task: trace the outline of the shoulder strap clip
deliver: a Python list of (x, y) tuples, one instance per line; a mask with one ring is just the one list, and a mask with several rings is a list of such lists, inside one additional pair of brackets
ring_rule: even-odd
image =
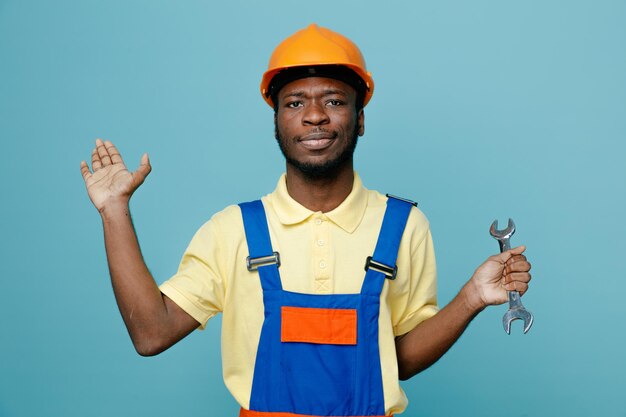
[(251, 258), (249, 255), (246, 259), (246, 265), (248, 270), (252, 272), (262, 266), (266, 266), (276, 264), (278, 268), (281, 265), (279, 252), (274, 251), (272, 255)]
[(365, 271), (371, 268), (373, 270), (384, 274), (386, 279), (395, 280), (397, 273), (397, 264), (392, 267), (372, 259), (372, 256), (367, 256), (365, 266)]

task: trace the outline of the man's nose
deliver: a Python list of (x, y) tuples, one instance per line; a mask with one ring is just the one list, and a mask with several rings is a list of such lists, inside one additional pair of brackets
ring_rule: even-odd
[(303, 124), (308, 125), (320, 125), (325, 124), (329, 122), (329, 118), (322, 103), (311, 102), (307, 105), (304, 110), (303, 119)]

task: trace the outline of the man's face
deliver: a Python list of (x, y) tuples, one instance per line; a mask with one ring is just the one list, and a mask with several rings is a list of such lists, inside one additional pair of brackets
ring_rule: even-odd
[(353, 87), (339, 80), (319, 77), (310, 77), (297, 80), (287, 84), (279, 91), (277, 98), (278, 104), (275, 119), (276, 138), (288, 163), (311, 178), (325, 178), (331, 176), (347, 163), (351, 163), (358, 136), (364, 133), (364, 117), (363, 110), (356, 110), (356, 92)]

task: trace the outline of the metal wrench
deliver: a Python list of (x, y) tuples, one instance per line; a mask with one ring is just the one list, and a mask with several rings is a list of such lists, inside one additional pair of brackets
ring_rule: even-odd
[[(524, 308), (519, 292), (515, 291), (508, 291), (509, 303), (509, 309), (503, 317), (503, 325), (506, 332), (510, 335), (510, 327), (512, 321), (519, 319), (524, 321), (524, 334), (528, 332), (532, 325), (534, 319), (532, 314)], [(510, 249), (510, 237), (515, 233), (515, 225), (512, 219), (509, 218), (507, 228), (503, 230), (498, 230), (498, 221), (495, 219), (490, 228), (490, 234), (498, 241), (501, 253)]]

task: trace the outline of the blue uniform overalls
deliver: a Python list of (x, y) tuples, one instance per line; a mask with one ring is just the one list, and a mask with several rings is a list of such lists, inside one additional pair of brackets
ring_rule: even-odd
[(256, 359), (249, 410), (241, 410), (240, 416), (385, 416), (381, 366), (378, 341), (378, 324), (381, 292), (386, 278), (395, 278), (395, 268), (399, 245), (411, 207), (410, 203), (394, 198), (389, 198), (381, 229), (373, 256), (367, 260), (365, 277), (359, 294), (344, 294), (320, 295), (296, 293), (283, 290), (279, 270), (280, 261), (277, 253), (273, 251), (263, 204), (260, 200), (240, 204), (249, 252), (248, 269), (258, 269), (263, 291), (264, 318)]

